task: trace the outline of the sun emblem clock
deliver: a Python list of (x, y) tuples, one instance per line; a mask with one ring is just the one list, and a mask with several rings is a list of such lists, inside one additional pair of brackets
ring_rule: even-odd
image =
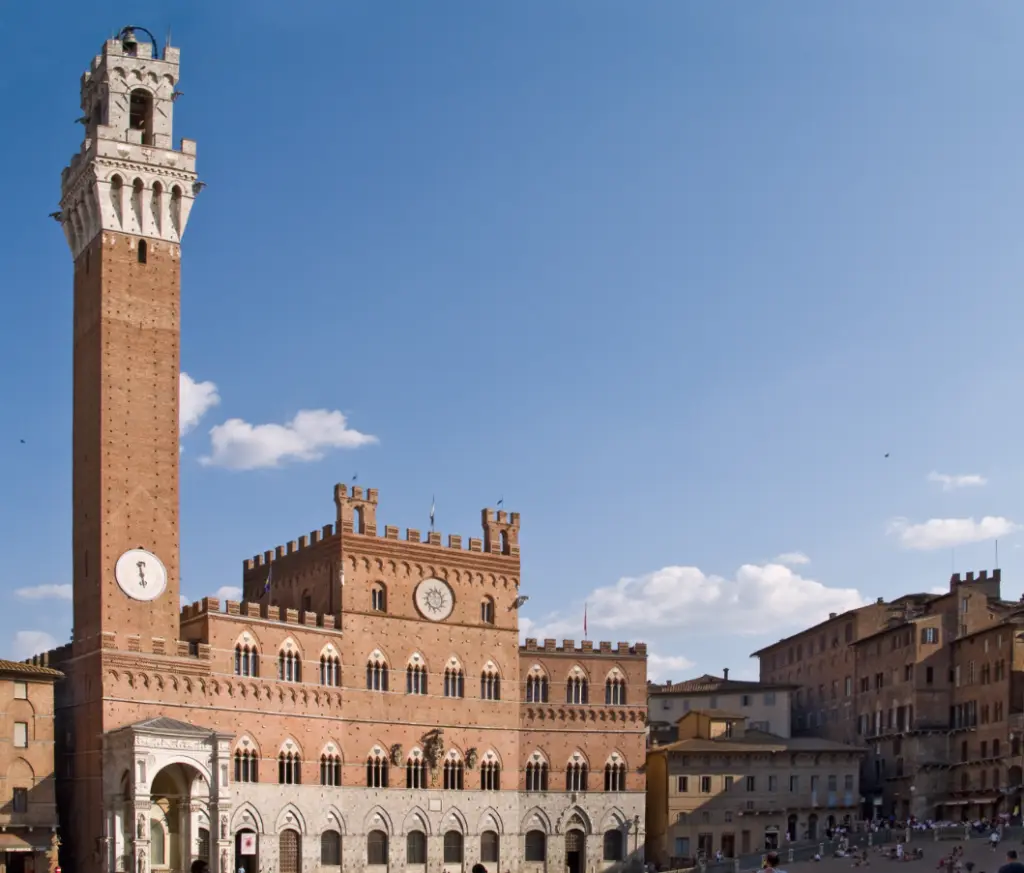
[(122, 554), (115, 564), (115, 578), (119, 586), (128, 597), (141, 601), (153, 601), (166, 590), (167, 578), (166, 568), (157, 556), (143, 549), (131, 549)]
[(443, 621), (451, 615), (454, 604), (453, 592), (446, 582), (432, 578), (421, 581), (416, 587), (414, 597), (416, 606), (420, 613), (426, 618), (433, 621)]

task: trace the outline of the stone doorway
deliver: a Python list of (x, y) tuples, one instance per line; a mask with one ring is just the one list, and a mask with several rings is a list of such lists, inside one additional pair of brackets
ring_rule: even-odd
[(282, 873), (301, 873), (301, 845), (300, 836), (297, 831), (289, 829), (281, 832), (279, 839), (279, 859), (278, 870)]
[(244, 829), (237, 832), (235, 836), (234, 865), (233, 869), (234, 873), (259, 873), (259, 840), (255, 831), (248, 829)]
[(575, 829), (567, 832), (566, 837), (566, 857), (565, 864), (569, 873), (585, 873), (585, 835), (583, 831)]

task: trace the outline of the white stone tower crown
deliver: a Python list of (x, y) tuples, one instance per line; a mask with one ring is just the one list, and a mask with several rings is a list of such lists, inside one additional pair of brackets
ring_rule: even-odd
[(101, 230), (141, 236), (177, 244), (184, 232), (193, 201), (200, 188), (195, 171), (196, 143), (184, 138), (176, 151), (172, 142), (173, 107), (178, 94), (179, 49), (166, 46), (159, 58), (155, 40), (139, 41), (135, 32), (144, 29), (128, 27), (104, 44), (103, 53), (95, 57), (81, 81), (81, 104), (85, 134), (82, 147), (62, 173), (61, 211), (54, 214), (62, 224), (74, 259)]

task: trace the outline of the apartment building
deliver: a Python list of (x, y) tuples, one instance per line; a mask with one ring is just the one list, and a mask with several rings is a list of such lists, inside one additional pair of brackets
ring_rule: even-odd
[(730, 679), (727, 667), (721, 677), (708, 674), (678, 683), (648, 684), (648, 709), (651, 741), (662, 744), (676, 740), (677, 722), (685, 715), (693, 710), (719, 711), (745, 719), (750, 728), (786, 738), (791, 736), (791, 694), (798, 686), (782, 683), (768, 683)]
[(714, 711), (691, 710), (677, 721), (678, 741), (649, 749), (647, 759), (647, 860), (672, 867), (684, 866), (719, 851), (729, 857), (781, 846), (787, 841), (818, 838), (827, 830), (856, 818), (860, 803), (859, 776), (863, 748), (812, 737), (784, 738), (753, 729), (747, 719)]
[[(953, 817), (1012, 808), (1005, 794), (1014, 786), (1007, 761), (996, 768), (993, 753), (1013, 749), (1008, 720), (1023, 708), (1013, 703), (1012, 618), (1022, 605), (1001, 600), (1001, 572), (952, 574), (947, 592), (940, 594), (912, 594), (853, 610), (755, 653), (761, 659), (761, 680), (799, 682), (803, 686), (794, 693), (794, 732), (867, 744), (861, 783), (866, 815), (906, 817)], [(985, 724), (981, 724), (981, 707), (986, 705)]]

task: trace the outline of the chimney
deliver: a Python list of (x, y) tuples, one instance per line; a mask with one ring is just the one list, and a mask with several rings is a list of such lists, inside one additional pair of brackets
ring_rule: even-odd
[(729, 676), (729, 668), (727, 667), (723, 669), (723, 676), (724, 680), (728, 680)]

